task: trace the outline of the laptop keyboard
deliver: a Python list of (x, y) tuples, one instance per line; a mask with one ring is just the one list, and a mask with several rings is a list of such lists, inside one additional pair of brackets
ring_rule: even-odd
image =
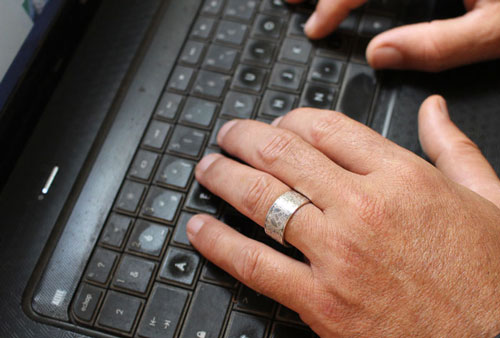
[(108, 334), (130, 337), (195, 337), (200, 338), (225, 337), (247, 338), (314, 337), (313, 333), (294, 312), (253, 291), (204, 259), (191, 246), (185, 233), (187, 220), (197, 212), (212, 214), (247, 236), (254, 238), (298, 259), (302, 256), (293, 249), (284, 248), (270, 240), (261, 228), (213, 195), (193, 179), (194, 166), (205, 154), (222, 152), (217, 146), (216, 135), (222, 124), (233, 118), (261, 120), (268, 123), (294, 108), (303, 106), (339, 110), (364, 123), (369, 123), (371, 107), (378, 85), (374, 71), (366, 65), (364, 54), (367, 43), (371, 37), (394, 26), (400, 0), (377, 0), (352, 13), (341, 25), (336, 33), (321, 41), (308, 41), (302, 29), (315, 5), (287, 6), (280, 0), (206, 0), (202, 5), (155, 111), (105, 224), (72, 303), (71, 314), (75, 323)]

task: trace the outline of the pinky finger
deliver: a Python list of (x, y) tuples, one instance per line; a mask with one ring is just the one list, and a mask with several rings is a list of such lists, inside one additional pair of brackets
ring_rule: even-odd
[(221, 222), (207, 215), (198, 215), (191, 218), (187, 226), (187, 234), (193, 246), (209, 260), (252, 289), (273, 299), (295, 311), (302, 310), (307, 306), (308, 290), (312, 284), (312, 274), (308, 265), (293, 259), (275, 250), (264, 244), (248, 238)]

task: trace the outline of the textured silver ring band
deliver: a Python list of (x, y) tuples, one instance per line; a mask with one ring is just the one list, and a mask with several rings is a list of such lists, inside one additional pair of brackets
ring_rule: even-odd
[(270, 208), (266, 216), (265, 223), (265, 230), (266, 234), (281, 244), (286, 245), (284, 237), (287, 224), (288, 224), (292, 216), (296, 213), (298, 209), (307, 204), (311, 201), (296, 191), (288, 191), (280, 196), (273, 204)]

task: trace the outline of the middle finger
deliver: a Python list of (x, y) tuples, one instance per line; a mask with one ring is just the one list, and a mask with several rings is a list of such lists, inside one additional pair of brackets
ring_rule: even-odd
[[(270, 175), (230, 159), (218, 154), (211, 154), (203, 159), (196, 168), (196, 179), (209, 190), (223, 199), (259, 225), (264, 226), (268, 211), (277, 198), (290, 189), (287, 185)], [(309, 259), (313, 259), (315, 250), (325, 237), (326, 226), (323, 212), (314, 205), (310, 203), (303, 206), (296, 211), (287, 224), (284, 239), (305, 254)]]
[(342, 168), (333, 162), (328, 157), (292, 132), (277, 128), (258, 121), (244, 120), (233, 120), (222, 127), (218, 135), (218, 144), (230, 154), (239, 158), (256, 168), (272, 175), (308, 198), (318, 207), (323, 210), (335, 206), (342, 206), (346, 201), (345, 197), (353, 190), (355, 175)]

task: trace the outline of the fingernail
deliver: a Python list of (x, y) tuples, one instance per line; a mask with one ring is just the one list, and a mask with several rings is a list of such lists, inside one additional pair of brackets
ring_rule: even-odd
[(283, 118), (284, 117), (279, 117), (275, 119), (271, 124), (273, 126), (278, 126), (278, 125)]
[(304, 32), (307, 34), (305, 35), (309, 35), (313, 33), (316, 25), (317, 20), (317, 16), (318, 16), (316, 12), (314, 12), (309, 18), (306, 23), (304, 28)]
[(191, 241), (191, 237), (194, 237), (198, 233), (205, 223), (203, 219), (201, 217), (197, 216), (193, 216), (188, 222), (186, 226), (186, 228), (187, 234)]
[(395, 48), (391, 47), (380, 47), (373, 52), (372, 61), (372, 66), (375, 68), (395, 68), (400, 67), (403, 63), (403, 56), (400, 51)]
[(221, 155), (217, 154), (212, 154), (205, 156), (198, 164), (196, 167), (198, 171), (202, 173), (206, 171), (206, 169)]
[(219, 131), (218, 134), (217, 139), (219, 144), (220, 144), (224, 137), (231, 128), (236, 124), (237, 120), (231, 120), (223, 125)]
[(441, 113), (448, 118), (449, 118), (449, 113), (446, 102), (443, 97), (442, 99), (441, 97), (437, 100), (438, 102), (438, 108)]

